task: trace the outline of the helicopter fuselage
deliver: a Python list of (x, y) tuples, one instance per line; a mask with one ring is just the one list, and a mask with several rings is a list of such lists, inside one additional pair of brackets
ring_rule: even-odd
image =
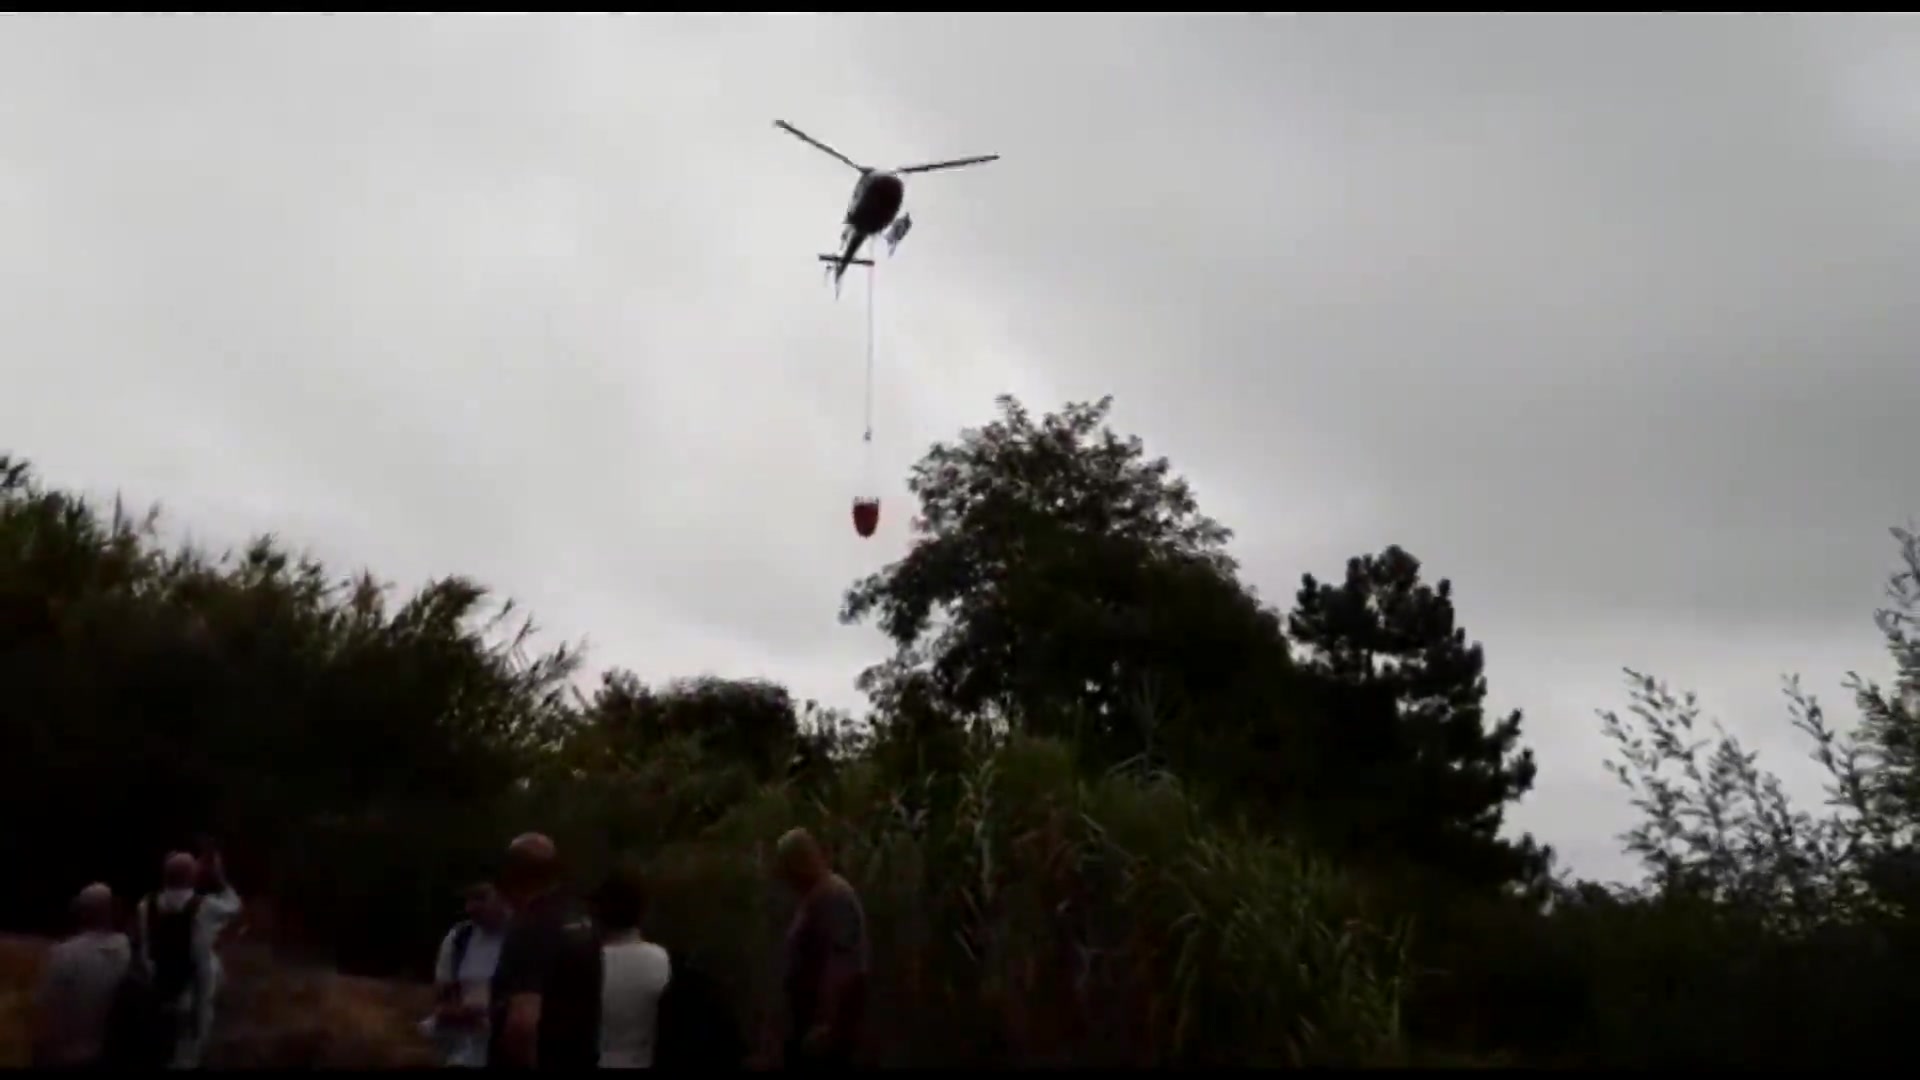
[(904, 202), (904, 180), (897, 174), (876, 169), (864, 172), (853, 189), (844, 223), (851, 231), (868, 236), (878, 234), (895, 220)]

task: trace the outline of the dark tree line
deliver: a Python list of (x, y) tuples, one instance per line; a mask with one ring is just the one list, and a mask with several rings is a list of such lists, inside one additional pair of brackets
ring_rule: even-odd
[[(1882, 626), (1903, 680), (1893, 691), (1857, 683), (1861, 725), (1842, 735), (1797, 691), (1792, 714), (1835, 779), (1829, 808), (1803, 811), (1734, 739), (1705, 737), (1693, 703), (1636, 674), (1632, 713), (1604, 721), (1644, 824), (1624, 839), (1649, 872), (1632, 890), (1554, 879), (1549, 849), (1502, 833), (1503, 814), (1534, 782), (1520, 714), (1488, 715), (1482, 651), (1458, 622), (1450, 585), (1396, 545), (1351, 559), (1336, 582), (1305, 575), (1289, 612), (1274, 610), (1237, 576), (1228, 529), (1205, 515), (1168, 463), (1107, 428), (1108, 400), (1037, 417), (1007, 398), (996, 420), (931, 449), (909, 478), (922, 520), (907, 556), (851, 586), (841, 617), (878, 623), (895, 649), (861, 675), (868, 715), (839, 717), (760, 679), (647, 680), (617, 668), (583, 691), (573, 649), (533, 649), (527, 620), (472, 581), (446, 577), (401, 600), (367, 573), (345, 578), (265, 537), (225, 557), (162, 543), (153, 518), (94, 507), (39, 482), (22, 461), (0, 458), (0, 802), (0, 859), (36, 869), (0, 891), (0, 924), (52, 930), (77, 884), (105, 876), (126, 892), (149, 887), (159, 852), (206, 831), (222, 837), (241, 885), (273, 906), (278, 937), (360, 971), (415, 971), (428, 960), (458, 884), (488, 870), (502, 837), (537, 821), (561, 835), (584, 871), (636, 853), (681, 852), (680, 871), (732, 882), (754, 850), (740, 832), (774, 798), (836, 814), (876, 859), (907, 839), (941, 855), (952, 886), (898, 910), (902, 935), (923, 921), (960, 928), (926, 936), (924, 965), (984, 1001), (1005, 997), (981, 952), (1018, 889), (1037, 888), (980, 845), (1065, 837), (1059, 806), (1098, 804), (1118, 775), (1150, 803), (1166, 783), (1214, 830), (1179, 858), (1084, 836), (1067, 899), (1084, 955), (1102, 934), (1161, 964), (1189, 924), (1165, 906), (1232, 862), (1231, 881), (1279, 881), (1281, 851), (1339, 868), (1357, 906), (1334, 923), (1375, 926), (1412, 953), (1331, 990), (1317, 982), (1265, 1007), (1311, 1014), (1352, 1055), (1397, 1045), (1417, 1059), (1637, 1065), (1861, 1060), (1913, 1001), (1896, 974), (1916, 952), (1908, 901), (1919, 894), (1920, 756), (1911, 705), (1920, 681), (1920, 544), (1908, 533)], [(1070, 771), (1026, 791), (1037, 811), (1003, 809), (989, 797), (1007, 746), (1063, 746)], [(1194, 985), (1195, 1015), (1232, 1016), (1278, 983)], [(1112, 911), (1073, 896), (1109, 875), (1136, 883)], [(1228, 926), (1253, 918), (1227, 893), (1192, 896)], [(742, 891), (739, 907), (677, 916), (735, 918), (742, 941), (760, 910)], [(1214, 1062), (1268, 1060), (1222, 1028)], [(1190, 1041), (1138, 1051), (1151, 1060), (1200, 1060)], [(1029, 986), (1021, 1014), (1068, 993)], [(1198, 838), (1184, 817), (1142, 827)], [(1093, 1024), (1086, 1001), (1058, 1008)]]

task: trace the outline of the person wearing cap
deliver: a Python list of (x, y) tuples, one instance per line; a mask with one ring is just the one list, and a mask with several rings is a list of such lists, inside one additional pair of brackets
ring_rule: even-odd
[(114, 930), (114, 895), (107, 885), (95, 882), (82, 889), (71, 904), (77, 932), (51, 948), (35, 994), (33, 1060), (38, 1067), (69, 1068), (102, 1066), (107, 1048), (108, 1028), (116, 998), (129, 969), (133, 952), (127, 936)]

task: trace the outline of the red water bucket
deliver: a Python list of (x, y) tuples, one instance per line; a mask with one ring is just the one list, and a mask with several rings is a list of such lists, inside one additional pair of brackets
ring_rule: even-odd
[(863, 538), (871, 537), (877, 529), (880, 513), (880, 500), (876, 498), (854, 498), (852, 505), (852, 518), (855, 530)]

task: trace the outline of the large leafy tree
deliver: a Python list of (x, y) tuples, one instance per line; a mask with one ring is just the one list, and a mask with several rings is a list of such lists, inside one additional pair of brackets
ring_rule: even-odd
[(1192, 492), (1164, 458), (1149, 458), (1140, 439), (1120, 437), (1106, 425), (1112, 399), (1073, 404), (1038, 419), (1011, 397), (1001, 397), (999, 418), (950, 444), (936, 444), (912, 472), (908, 486), (920, 503), (920, 536), (906, 557), (853, 586), (842, 610), (846, 621), (874, 619), (895, 643), (896, 655), (863, 677), (882, 712), (909, 699), (920, 724), (931, 709), (1030, 731), (1071, 736), (1105, 761), (1154, 751), (1185, 758), (1201, 750), (1196, 719), (1257, 698), (1288, 662), (1277, 618), (1240, 585), (1224, 547), (1231, 533), (1199, 510)]
[(1482, 650), (1456, 623), (1449, 582), (1424, 583), (1419, 560), (1395, 545), (1380, 553), (1350, 559), (1342, 583), (1323, 583), (1306, 574), (1288, 625), (1305, 669), (1322, 685), (1327, 721), (1320, 748), (1323, 782), (1316, 792), (1322, 804), (1344, 807), (1338, 818), (1362, 838), (1473, 880), (1529, 879), (1544, 869), (1544, 855), (1528, 839), (1514, 845), (1498, 837), (1505, 806), (1530, 789), (1536, 771), (1531, 751), (1520, 747), (1521, 714), (1517, 711), (1490, 722), (1484, 703), (1487, 691)]

